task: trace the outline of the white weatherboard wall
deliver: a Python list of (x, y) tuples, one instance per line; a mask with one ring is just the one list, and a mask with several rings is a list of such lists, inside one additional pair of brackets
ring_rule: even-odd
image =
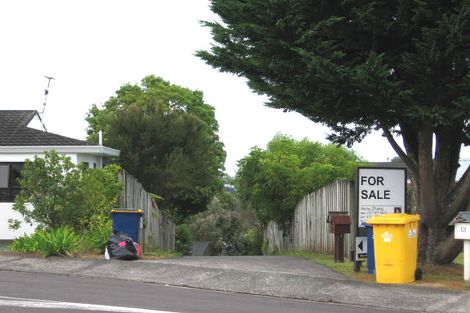
[(77, 156), (77, 160), (76, 164), (85, 163), (83, 162), (88, 163), (89, 167), (92, 168), (101, 168), (102, 166), (102, 159), (103, 158), (92, 155), (84, 154), (78, 154)]
[[(13, 203), (0, 203), (0, 240), (9, 240), (25, 235), (29, 235), (33, 233), (37, 225), (32, 225), (24, 222), (22, 216), (12, 209)], [(18, 230), (13, 230), (8, 227), (8, 219), (14, 219), (22, 221), (21, 226)]]

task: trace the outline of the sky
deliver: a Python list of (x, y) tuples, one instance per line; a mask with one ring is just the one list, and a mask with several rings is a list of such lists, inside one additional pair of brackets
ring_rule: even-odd
[[(49, 82), (43, 75), (55, 77), (50, 83), (49, 93), (43, 119), (49, 132), (79, 139), (86, 139), (86, 114), (93, 104), (100, 106), (125, 83), (138, 84), (143, 77), (153, 74), (178, 85), (203, 92), (205, 101), (214, 107), (219, 126), (219, 136), (227, 151), (226, 170), (229, 175), (234, 175), (237, 168), (237, 161), (246, 156), (254, 145), (265, 149), (267, 143), (278, 133), (287, 134), (299, 140), (304, 138), (325, 143), (329, 129), (293, 112), (286, 113), (264, 106), (267, 98), (254, 93), (247, 87), (245, 79), (226, 73), (221, 73), (194, 56), (195, 51), (210, 48), (212, 42), (209, 30), (200, 24), (201, 20), (212, 21), (218, 18), (210, 11), (209, 1), (203, 0), (98, 0), (65, 1), (61, 0), (17, 0), (0, 2), (0, 109), (35, 109), (42, 112), (44, 100), (44, 90)], [(354, 151), (368, 161), (388, 161), (396, 155), (384, 137), (374, 132), (361, 143), (353, 146)]]

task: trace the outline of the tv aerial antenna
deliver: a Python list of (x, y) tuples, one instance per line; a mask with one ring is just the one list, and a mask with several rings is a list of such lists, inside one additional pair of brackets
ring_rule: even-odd
[(51, 80), (55, 80), (55, 78), (51, 76), (42, 75), (48, 80), (48, 81), (46, 89), (44, 91), (44, 99), (42, 111), (38, 114), (39, 119), (42, 126), (45, 131), (47, 132), (47, 130), (42, 120), (42, 117), (44, 113), (46, 108), (47, 100), (49, 92)]
[(55, 78), (51, 76), (42, 75), (48, 80), (48, 81), (46, 89), (44, 91), (44, 98), (43, 109), (41, 113), (39, 114), (43, 114), (45, 110), (47, 102), (51, 80), (55, 80)]

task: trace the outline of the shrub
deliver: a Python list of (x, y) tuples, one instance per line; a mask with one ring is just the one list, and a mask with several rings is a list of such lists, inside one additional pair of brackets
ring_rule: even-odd
[(241, 247), (241, 239), (242, 227), (240, 217), (236, 212), (215, 207), (210, 207), (209, 209), (190, 218), (189, 229), (195, 240), (208, 241), (210, 242), (210, 248), (213, 254), (220, 255), (236, 255), (243, 254)]
[(8, 247), (10, 251), (19, 252), (30, 253), (34, 253), (38, 252), (38, 247), (39, 237), (37, 233), (37, 232), (30, 236), (32, 237), (26, 235), (18, 238), (14, 240), (12, 244)]
[(53, 255), (57, 255), (70, 256), (79, 248), (81, 237), (74, 232), (70, 227), (62, 227), (51, 231), (41, 230), (36, 231), (32, 236), (24, 236), (16, 239), (10, 247), (10, 250), (14, 251), (35, 253), (39, 253), (45, 257)]
[(242, 233), (240, 238), (241, 240), (241, 254), (246, 255), (261, 255), (262, 253), (263, 237), (263, 233), (261, 229), (257, 228), (251, 228)]
[(43, 231), (38, 233), (41, 238), (39, 242), (39, 252), (45, 257), (53, 255), (64, 255), (69, 256), (73, 254), (79, 246), (81, 239), (81, 237), (74, 232), (70, 227), (63, 227), (56, 229), (49, 232)]
[(236, 195), (224, 192), (215, 196), (209, 205), (207, 210), (191, 217), (188, 224), (192, 236), (194, 240), (209, 241), (211, 253), (217, 255), (261, 255), (262, 235), (256, 227), (255, 217), (251, 214), (246, 214), (247, 210), (242, 209)]
[(110, 219), (106, 217), (99, 218), (90, 226), (85, 235), (83, 245), (86, 250), (90, 250), (96, 253), (102, 253), (104, 252), (110, 235), (112, 231), (112, 224)]
[[(78, 232), (88, 229), (95, 219), (100, 216), (107, 216), (112, 208), (116, 206), (119, 197), (122, 191), (122, 185), (118, 179), (118, 173), (119, 167), (115, 165), (110, 165), (102, 169), (87, 169), (81, 166), (77, 167), (71, 162), (70, 158), (60, 155), (56, 151), (47, 152), (43, 158), (37, 157), (32, 161), (27, 161), (22, 171), (19, 181), (21, 188), (20, 194), (16, 197), (13, 209), (20, 213), (26, 222), (36, 222), (42, 229), (53, 229), (68, 226)], [(16, 221), (10, 221), (13, 226)]]
[(193, 243), (191, 233), (189, 229), (187, 224), (181, 224), (176, 226), (175, 235), (175, 251), (184, 255), (189, 255), (191, 252), (191, 248)]

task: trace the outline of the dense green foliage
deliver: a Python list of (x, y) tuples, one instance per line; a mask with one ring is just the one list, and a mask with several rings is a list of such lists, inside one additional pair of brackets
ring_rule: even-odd
[[(413, 181), (418, 210), (421, 215), (420, 256), (424, 261), (442, 263), (450, 262), (461, 250), (461, 243), (454, 240), (447, 226), (458, 211), (467, 210), (470, 199), (470, 175), (464, 175), (459, 183), (455, 183), (461, 147), (470, 144), (470, 1), (464, 0), (411, 1), (376, 0), (372, 1), (356, 0), (329, 1), (317, 0), (279, 0), (275, 1), (211, 0), (212, 10), (221, 17), (221, 22), (208, 22), (215, 43), (210, 51), (201, 51), (197, 54), (213, 67), (248, 78), (248, 85), (256, 92), (269, 96), (269, 106), (298, 112), (314, 121), (323, 123), (335, 131), (329, 139), (350, 145), (361, 140), (372, 130), (381, 129), (397, 154), (408, 165)], [(400, 136), (403, 142), (401, 147), (395, 139)]]
[(303, 196), (337, 179), (352, 179), (359, 160), (353, 152), (333, 145), (325, 145), (311, 142), (306, 139), (298, 141), (286, 136), (279, 135), (272, 139), (265, 150), (256, 147), (251, 150), (250, 154), (239, 162), (239, 169), (235, 181), (238, 193), (245, 204), (254, 209), (260, 222), (264, 223), (273, 220), (281, 224), (290, 223), (296, 206)]
[(83, 232), (100, 220), (109, 219), (109, 214), (112, 208), (116, 207), (118, 199), (122, 192), (122, 185), (118, 180), (119, 167), (115, 165), (109, 165), (102, 169), (87, 169), (73, 164), (68, 157), (60, 155), (54, 151), (44, 153), (45, 157), (37, 157), (32, 161), (26, 162), (19, 181), (21, 188), (20, 194), (16, 197), (13, 209), (20, 213), (27, 223), (36, 222), (41, 229), (55, 229), (67, 226), (78, 232)]
[(194, 91), (175, 85), (153, 76), (143, 78), (141, 85), (124, 85), (100, 109), (94, 105), (87, 116), (89, 140), (96, 140), (96, 135), (99, 130), (104, 130), (104, 144), (121, 150), (120, 164), (140, 181), (148, 191), (161, 196), (164, 200), (159, 204), (162, 208), (173, 212), (175, 217), (179, 219), (204, 209), (216, 191), (222, 189), (222, 172), (225, 159), (225, 152), (217, 134), (218, 125), (214, 115), (214, 108), (204, 102), (202, 92)]
[(324, 123), (340, 133), (335, 138), (338, 142), (351, 142), (361, 138), (374, 127), (390, 128), (401, 123), (418, 129), (425, 124), (459, 127), (461, 136), (467, 134), (465, 125), (470, 113), (469, 102), (469, 78), (470, 5), (468, 1), (395, 1), (387, 0), (365, 1), (321, 1), (317, 0), (243, 1), (212, 0), (212, 10), (220, 16), (224, 23), (210, 22), (205, 24), (211, 28), (216, 45), (209, 51), (201, 51), (197, 54), (214, 67), (246, 77), (251, 88), (270, 97), (269, 106), (297, 111), (315, 121)]
[(47, 230), (39, 230), (30, 236), (24, 236), (16, 239), (10, 247), (11, 251), (31, 253), (38, 253), (45, 257), (55, 255), (66, 256), (70, 256), (75, 253), (79, 249), (82, 237), (75, 233), (71, 228), (66, 226), (67, 227), (60, 227), (53, 230), (45, 231)]
[(191, 253), (191, 249), (193, 242), (193, 240), (189, 229), (187, 224), (180, 224), (176, 226), (175, 235), (175, 251), (182, 254), (183, 255), (190, 255)]
[(208, 241), (210, 250), (213, 255), (257, 255), (261, 254), (262, 234), (254, 225), (244, 225), (240, 212), (240, 210), (237, 206), (237, 200), (229, 194), (222, 192), (213, 198), (206, 211), (196, 214), (189, 219), (188, 226), (191, 235), (194, 241)]
[(99, 253), (104, 253), (108, 240), (112, 232), (112, 224), (111, 220), (108, 215), (106, 216), (96, 216), (94, 221), (89, 227), (84, 234), (84, 241), (82, 242), (83, 250), (88, 252)]

